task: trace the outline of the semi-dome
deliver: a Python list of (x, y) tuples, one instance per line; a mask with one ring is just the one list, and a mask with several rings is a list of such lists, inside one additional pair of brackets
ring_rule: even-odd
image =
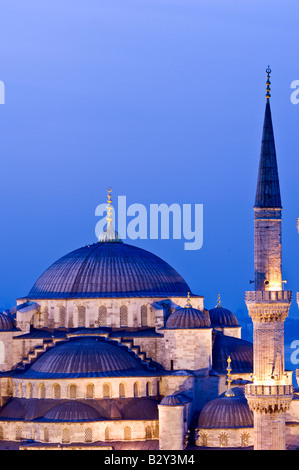
[(91, 338), (84, 338), (72, 339), (58, 343), (40, 356), (22, 376), (30, 378), (46, 378), (89, 377), (142, 375), (146, 368), (135, 354), (124, 347), (119, 345), (115, 342), (108, 342), (103, 339), (89, 337)]
[(166, 324), (166, 328), (173, 329), (186, 329), (201, 328), (210, 327), (210, 321), (208, 317), (204, 313), (199, 310), (192, 307), (185, 307), (183, 308), (178, 308), (171, 314), (167, 320)]
[(64, 256), (54, 263), (42, 274), (26, 297), (32, 299), (55, 298), (72, 298), (123, 297), (137, 297), (141, 296), (156, 297), (185, 296), (190, 289), (182, 277), (167, 263), (157, 256), (147, 251), (131, 245), (123, 243), (119, 240), (100, 242), (77, 249)]
[(79, 401), (72, 400), (71, 402), (66, 402), (60, 403), (49, 410), (45, 413), (44, 418), (48, 420), (55, 421), (60, 421), (64, 422), (73, 421), (97, 421), (102, 419), (97, 410), (96, 410), (91, 406), (87, 404), (83, 403)]
[(179, 395), (172, 394), (172, 395), (165, 396), (161, 401), (160, 404), (162, 405), (173, 406), (177, 406), (184, 405), (184, 402)]
[(9, 330), (13, 328), (13, 323), (11, 319), (5, 314), (1, 312), (0, 313), (0, 330)]
[(226, 375), (227, 367), (227, 359), (230, 355), (232, 369), (237, 373), (252, 373), (253, 369), (253, 344), (245, 340), (226, 335), (218, 331), (214, 331), (213, 334), (212, 363), (213, 370)]
[(198, 423), (198, 427), (202, 429), (228, 428), (232, 428), (253, 427), (253, 414), (249, 407), (248, 403), (245, 397), (239, 396), (225, 397), (227, 396), (221, 396), (207, 403), (203, 408), (199, 416)]

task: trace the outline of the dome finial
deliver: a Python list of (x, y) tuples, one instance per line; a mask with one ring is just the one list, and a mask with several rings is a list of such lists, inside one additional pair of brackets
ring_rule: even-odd
[(217, 308), (222, 308), (220, 296), (220, 293), (218, 293), (217, 307), (216, 305)]
[(234, 393), (231, 388), (231, 381), (232, 383), (231, 374), (231, 370), (232, 370), (230, 366), (231, 362), (231, 359), (229, 355), (227, 361), (228, 366), (227, 369), (228, 374), (227, 375), (227, 379), (228, 387), (226, 393), (225, 391), (225, 396), (227, 397), (231, 397), (235, 396)]
[(190, 299), (190, 292), (188, 292), (187, 301), (186, 306), (185, 304), (185, 308), (192, 308), (191, 302)]
[(266, 70), (267, 76), (267, 80), (266, 84), (267, 86), (266, 91), (266, 95), (265, 95), (267, 99), (268, 102), (271, 96), (270, 91), (271, 90), (270, 86), (271, 84), (270, 79), (271, 69), (269, 65), (268, 66)]
[(101, 242), (121, 242), (120, 237), (119, 239), (118, 234), (116, 231), (113, 226), (113, 216), (112, 195), (111, 197), (112, 188), (109, 186), (107, 189), (108, 196), (106, 209), (107, 211), (107, 217), (106, 215), (107, 226), (104, 230), (100, 235), (98, 241)]
[(112, 197), (111, 195), (112, 189), (113, 188), (109, 187), (107, 189), (108, 194), (108, 198), (107, 203), (108, 204), (106, 208), (107, 210), (107, 215), (106, 219), (107, 221), (107, 225), (111, 225), (113, 219), (112, 218)]

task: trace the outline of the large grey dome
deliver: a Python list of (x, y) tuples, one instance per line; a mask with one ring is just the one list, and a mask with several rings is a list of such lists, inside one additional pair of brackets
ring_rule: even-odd
[(127, 349), (112, 342), (110, 343), (104, 340), (96, 338), (90, 337), (86, 338), (73, 339), (59, 343), (41, 355), (30, 367), (25, 373), (22, 373), (23, 377), (34, 378), (51, 378), (86, 377), (136, 375), (142, 375), (146, 368), (134, 354)]
[(141, 296), (154, 297), (186, 296), (190, 289), (182, 277), (168, 264), (160, 258), (145, 250), (117, 241), (112, 242), (100, 242), (80, 248), (62, 257), (48, 268), (37, 281), (28, 295), (28, 299), (87, 297), (91, 298), (104, 297), (137, 297)]

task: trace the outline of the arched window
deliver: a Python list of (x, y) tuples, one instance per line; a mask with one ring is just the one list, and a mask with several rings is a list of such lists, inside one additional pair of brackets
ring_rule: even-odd
[(61, 397), (61, 388), (59, 384), (54, 384), (52, 390), (54, 400), (55, 399), (60, 399)]
[(4, 427), (0, 426), (0, 440), (3, 440), (3, 428)]
[(125, 385), (124, 383), (120, 383), (119, 386), (119, 398), (125, 398), (126, 396), (125, 389)]
[(107, 441), (111, 440), (111, 431), (109, 427), (106, 427), (105, 430), (105, 441)]
[(100, 306), (99, 309), (99, 316), (98, 318), (99, 326), (103, 326), (106, 327), (107, 325), (107, 308), (104, 306)]
[(86, 310), (84, 306), (79, 306), (78, 309), (78, 327), (85, 327), (85, 324)]
[(75, 384), (71, 384), (69, 387), (69, 398), (72, 399), (76, 399), (77, 397), (77, 386)]
[(202, 432), (199, 437), (200, 437), (200, 442), (201, 446), (206, 447), (207, 447), (208, 443), (208, 435), (206, 433)]
[(86, 428), (85, 431), (85, 442), (92, 442), (92, 429), (90, 428)]
[(131, 440), (132, 436), (131, 435), (131, 428), (127, 426), (124, 429), (124, 440)]
[(44, 310), (43, 316), (44, 320), (44, 325), (47, 326), (48, 326), (49, 322), (49, 311), (47, 305)]
[(134, 397), (140, 397), (141, 395), (140, 390), (140, 386), (139, 382), (135, 382), (134, 385)]
[(111, 398), (111, 385), (108, 383), (104, 383), (103, 386), (103, 398)]
[(94, 384), (87, 384), (86, 389), (86, 398), (89, 399), (93, 399), (94, 397)]
[(44, 384), (42, 382), (40, 385), (39, 383), (38, 390), (38, 398), (41, 399), (45, 399), (46, 397), (46, 389)]
[(128, 310), (127, 306), (123, 305), (120, 308), (120, 326), (128, 326)]
[(220, 443), (220, 447), (227, 447), (228, 445), (228, 435), (224, 432), (220, 434), (219, 439)]
[(247, 433), (242, 433), (241, 438), (241, 445), (242, 447), (246, 447), (249, 446), (249, 434)]
[(18, 387), (18, 397), (21, 398), (22, 398), (22, 384), (23, 383), (19, 382)]
[(142, 305), (141, 308), (141, 326), (148, 326), (148, 310), (147, 305)]
[(145, 430), (145, 438), (148, 439), (152, 439), (153, 437), (153, 433), (152, 428), (151, 426), (147, 426)]
[(31, 383), (28, 383), (26, 387), (26, 398), (30, 399), (31, 398), (33, 397), (33, 388)]
[(69, 443), (70, 441), (70, 433), (68, 428), (64, 428), (62, 432), (62, 443)]
[(2, 341), (0, 341), (0, 364), (4, 364), (5, 362), (5, 351), (4, 342)]
[(152, 384), (149, 380), (146, 384), (146, 396), (152, 396)]
[(60, 306), (59, 315), (59, 324), (61, 327), (65, 327), (66, 325), (66, 308), (64, 306)]

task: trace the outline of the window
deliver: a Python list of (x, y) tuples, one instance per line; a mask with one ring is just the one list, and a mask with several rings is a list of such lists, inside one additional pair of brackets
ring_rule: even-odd
[(32, 384), (30, 383), (28, 383), (26, 389), (26, 398), (30, 399), (31, 398), (33, 397), (33, 391)]
[(64, 428), (62, 432), (62, 443), (69, 443), (70, 441), (70, 433), (68, 428)]
[(228, 445), (228, 435), (224, 432), (220, 434), (219, 439), (220, 443), (220, 447), (227, 447)]
[(53, 398), (56, 399), (60, 399), (61, 397), (61, 388), (59, 384), (54, 384), (52, 390), (53, 394)]
[(69, 398), (72, 399), (76, 399), (77, 395), (77, 386), (75, 384), (71, 384), (69, 387)]
[(92, 442), (92, 429), (90, 428), (86, 428), (85, 431), (85, 442)]
[(64, 306), (60, 306), (59, 315), (59, 324), (61, 327), (65, 327), (66, 325), (66, 308)]
[(16, 427), (16, 432), (15, 434), (16, 440), (22, 440), (22, 428), (19, 426)]
[(49, 431), (47, 427), (45, 427), (43, 431), (43, 441), (45, 442), (49, 442)]
[(149, 380), (146, 384), (146, 396), (152, 396), (152, 384)]
[(105, 441), (107, 441), (111, 440), (111, 431), (109, 427), (106, 427), (105, 430)]
[(78, 309), (78, 327), (85, 327), (85, 322), (86, 310), (84, 306), (79, 306)]
[(40, 385), (39, 383), (38, 390), (38, 398), (41, 399), (45, 399), (46, 397), (46, 389), (44, 384), (42, 382)]
[(153, 438), (153, 434), (151, 426), (147, 426), (145, 430), (145, 435), (146, 439), (151, 439)]
[(208, 436), (207, 434), (203, 432), (204, 433), (200, 433), (200, 440), (201, 446), (206, 447), (207, 447), (208, 441)]
[(119, 397), (121, 398), (125, 398), (126, 394), (125, 393), (125, 385), (122, 383), (120, 383), (119, 386)]
[(103, 386), (103, 398), (111, 398), (111, 387), (109, 383), (104, 383)]
[(135, 382), (134, 385), (134, 397), (139, 397), (141, 396), (140, 391), (140, 386), (139, 382)]
[(20, 397), (21, 399), (22, 395), (22, 384), (23, 383), (19, 382), (18, 387), (18, 397)]
[(242, 447), (246, 447), (249, 446), (249, 434), (247, 433), (242, 433), (241, 438), (241, 445)]
[(94, 385), (92, 384), (88, 384), (86, 387), (86, 397), (87, 399), (91, 399), (94, 398)]
[(107, 308), (104, 306), (100, 306), (99, 309), (99, 319), (98, 317), (99, 326), (103, 326), (106, 327), (107, 325)]
[(127, 426), (124, 429), (124, 440), (131, 440), (131, 428)]
[(141, 326), (148, 326), (148, 312), (147, 305), (142, 305), (141, 308)]
[(127, 306), (123, 305), (120, 308), (120, 326), (128, 326), (128, 311)]

